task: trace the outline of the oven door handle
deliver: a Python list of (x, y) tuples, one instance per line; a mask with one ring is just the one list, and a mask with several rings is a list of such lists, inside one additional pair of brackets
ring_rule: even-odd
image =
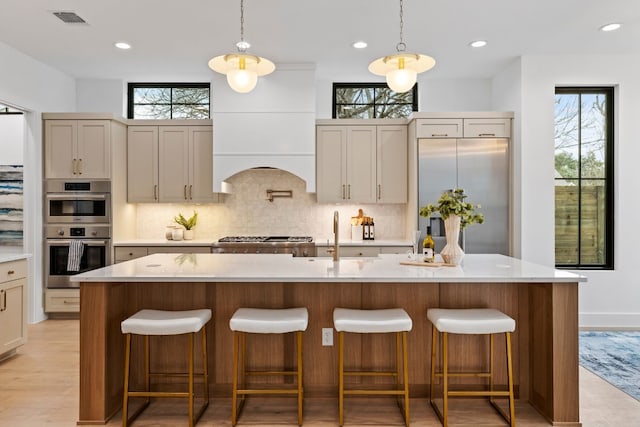
[(72, 241), (77, 240), (82, 240), (85, 245), (90, 246), (105, 246), (109, 244), (109, 241), (104, 240), (86, 239), (47, 239), (50, 240), (46, 243), (50, 246), (68, 246)]
[(80, 194), (76, 193), (69, 193), (65, 194), (47, 194), (46, 197), (49, 200), (79, 200), (83, 199), (96, 200), (106, 200), (107, 196), (106, 194), (90, 194), (82, 193)]

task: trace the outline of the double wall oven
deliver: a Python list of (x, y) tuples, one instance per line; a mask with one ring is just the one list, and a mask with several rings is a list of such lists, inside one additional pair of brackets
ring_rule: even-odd
[[(78, 287), (69, 281), (70, 277), (76, 274), (103, 267), (111, 264), (111, 181), (77, 181), (47, 180), (45, 184), (44, 208), (45, 262), (45, 282), (47, 288), (65, 288)], [(78, 269), (69, 270), (69, 256), (79, 256)], [(75, 242), (81, 242), (81, 255), (71, 249)]]

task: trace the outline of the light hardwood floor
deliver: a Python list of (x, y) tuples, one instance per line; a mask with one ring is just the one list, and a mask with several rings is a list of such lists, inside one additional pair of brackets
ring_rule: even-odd
[[(79, 324), (77, 320), (50, 320), (30, 326), (28, 343), (20, 348), (17, 355), (0, 363), (0, 427), (70, 427), (76, 424), (78, 409)], [(623, 427), (640, 426), (640, 402), (613, 387), (588, 371), (580, 368), (580, 396), (581, 418), (584, 427)], [(402, 419), (393, 399), (383, 398), (345, 400), (345, 427), (370, 426), (403, 426)], [(253, 398), (248, 400), (238, 426), (258, 427), (296, 425), (295, 403), (292, 399)], [(456, 400), (451, 403), (450, 426), (502, 426), (506, 425), (486, 403), (480, 400)], [(139, 427), (151, 426), (162, 427), (186, 425), (186, 406), (184, 401), (162, 400), (152, 404), (133, 425)], [(337, 399), (306, 399), (305, 404), (304, 425), (311, 427), (337, 426)], [(197, 426), (230, 426), (230, 399), (214, 399)], [(440, 426), (426, 399), (411, 399), (411, 425), (415, 427)], [(516, 410), (517, 425), (523, 427), (549, 426), (528, 404), (518, 404)], [(121, 422), (117, 416), (107, 426), (118, 426)]]

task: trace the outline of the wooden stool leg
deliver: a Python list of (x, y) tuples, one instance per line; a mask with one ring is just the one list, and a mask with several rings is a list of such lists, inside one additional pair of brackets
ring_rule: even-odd
[(512, 359), (511, 338), (511, 333), (507, 331), (506, 336), (507, 358), (508, 379), (509, 391), (509, 400), (510, 422), (510, 426), (515, 427), (515, 407), (513, 387)]
[(208, 366), (207, 349), (207, 345), (206, 324), (202, 329), (202, 350), (203, 372), (203, 380), (204, 384), (203, 386), (205, 403), (208, 407), (209, 401), (209, 395), (208, 372)]
[(431, 355), (431, 360), (430, 383), (430, 401), (432, 405), (435, 405), (434, 398), (434, 389), (435, 375), (436, 365), (437, 343), (437, 331), (435, 327), (436, 326), (432, 326), (432, 332)]
[(409, 406), (409, 375), (408, 371), (407, 340), (407, 332), (403, 330), (402, 335), (402, 345), (403, 367), (404, 398), (404, 413), (405, 423), (406, 427), (409, 427), (410, 423)]
[[(489, 386), (490, 392), (494, 392), (494, 334), (489, 334), (490, 338), (490, 342), (489, 367), (489, 379), (490, 383)], [(492, 403), (494, 401), (494, 397), (490, 395), (489, 399)]]
[(238, 377), (239, 339), (240, 341), (239, 333), (234, 331), (233, 359), (233, 377), (232, 384), (233, 382), (232, 399), (232, 415), (231, 422), (232, 426), (235, 426), (237, 421), (237, 399)]
[(194, 337), (195, 333), (189, 333), (189, 363), (188, 382), (189, 396), (188, 394), (189, 410), (189, 427), (194, 427)]
[(127, 427), (128, 407), (129, 378), (130, 372), (130, 362), (131, 340), (131, 334), (126, 334), (125, 354), (124, 377), (123, 403), (122, 414), (122, 423), (123, 427)]
[(297, 335), (297, 366), (298, 398), (298, 425), (301, 426), (303, 419), (303, 349), (302, 332), (298, 330)]
[(442, 336), (442, 352), (443, 374), (443, 427), (448, 427), (448, 392), (449, 394), (448, 385), (448, 333), (443, 331)]
[[(145, 375), (145, 389), (147, 392), (151, 392), (150, 383), (150, 339), (148, 335), (144, 335), (144, 353)], [(150, 403), (150, 397), (147, 397), (145, 402)]]
[(340, 427), (342, 427), (344, 423), (344, 332), (340, 331), (338, 335), (339, 347), (339, 423)]

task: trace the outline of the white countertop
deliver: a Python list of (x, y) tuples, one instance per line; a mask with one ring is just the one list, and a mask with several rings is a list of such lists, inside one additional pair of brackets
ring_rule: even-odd
[(400, 261), (407, 260), (407, 255), (384, 255), (368, 258), (343, 258), (336, 264), (329, 258), (309, 258), (280, 254), (155, 254), (72, 276), (71, 282), (156, 282), (161, 281), (184, 282), (384, 282), (392, 283), (443, 282), (503, 282), (572, 283), (586, 281), (586, 277), (501, 255), (487, 254), (467, 254), (461, 265), (456, 267), (430, 267), (401, 265)]
[(31, 254), (25, 253), (0, 253), (0, 263), (9, 262), (19, 260), (26, 259), (31, 257)]
[[(114, 241), (114, 246), (210, 246), (218, 241), (213, 239), (205, 239), (183, 240), (178, 241), (162, 239), (131, 239), (125, 240)], [(339, 242), (339, 246), (351, 246), (362, 247), (371, 246), (375, 247), (384, 246), (405, 246), (412, 247), (412, 243), (408, 241), (400, 239), (385, 239), (362, 241), (345, 240)], [(324, 247), (333, 245), (333, 240), (326, 241), (327, 239), (318, 238), (313, 240), (316, 246)]]

